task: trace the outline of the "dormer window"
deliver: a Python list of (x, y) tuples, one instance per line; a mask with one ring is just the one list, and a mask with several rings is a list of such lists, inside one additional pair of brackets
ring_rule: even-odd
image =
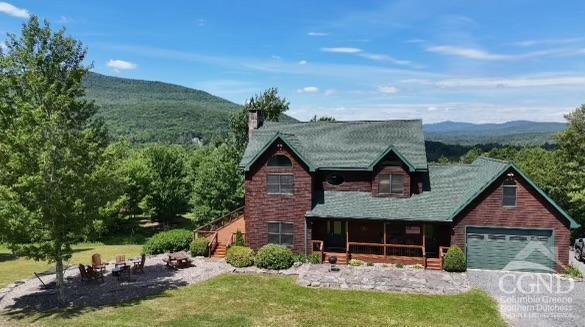
[(404, 175), (400, 174), (386, 174), (384, 175), (380, 175), (379, 186), (378, 193), (382, 195), (404, 195)]
[(516, 182), (513, 177), (508, 177), (504, 180), (503, 187), (503, 191), (502, 206), (505, 207), (516, 207), (517, 203), (517, 187)]
[(267, 166), (269, 167), (280, 168), (290, 168), (292, 167), (292, 163), (290, 159), (286, 156), (282, 155), (275, 155), (269, 159)]

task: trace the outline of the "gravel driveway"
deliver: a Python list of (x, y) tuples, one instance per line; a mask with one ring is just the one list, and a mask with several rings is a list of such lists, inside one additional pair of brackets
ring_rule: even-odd
[(561, 327), (568, 326), (585, 326), (585, 283), (580, 281), (576, 282), (556, 275), (544, 274), (474, 270), (469, 270), (468, 275), (470, 287), (481, 289), (487, 292), (498, 301), (502, 315), (512, 326), (542, 327), (547, 326)]

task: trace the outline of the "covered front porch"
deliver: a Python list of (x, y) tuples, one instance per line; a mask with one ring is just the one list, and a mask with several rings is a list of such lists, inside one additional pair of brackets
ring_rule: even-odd
[(313, 253), (320, 252), (325, 260), (332, 255), (341, 256), (341, 264), (353, 258), (367, 262), (412, 265), (419, 264), (425, 267), (441, 269), (442, 265), (442, 256), (450, 244), (451, 234), (451, 228), (449, 224), (431, 223), (364, 220), (334, 219), (316, 219), (308, 221), (311, 232), (311, 246)]

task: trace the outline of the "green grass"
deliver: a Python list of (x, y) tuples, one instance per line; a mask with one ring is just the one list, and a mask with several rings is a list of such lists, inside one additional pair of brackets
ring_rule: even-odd
[[(33, 272), (40, 273), (54, 272), (54, 265), (43, 261), (36, 261), (23, 258), (16, 258), (12, 256), (10, 250), (3, 246), (0, 246), (0, 289), (18, 280), (29, 279), (34, 277)], [(91, 264), (91, 256), (95, 253), (101, 254), (102, 260), (109, 261), (115, 260), (115, 255), (126, 255), (127, 258), (132, 258), (140, 255), (142, 249), (142, 245), (105, 245), (102, 243), (80, 243), (73, 247), (74, 251), (73, 255), (67, 264), (72, 265), (76, 265), (80, 263), (87, 264)]]
[(18, 323), (29, 324), (35, 322), (42, 326), (257, 326), (466, 326), (505, 326), (494, 301), (483, 292), (473, 291), (458, 296), (437, 296), (393, 294), (359, 291), (346, 291), (304, 288), (296, 285), (294, 277), (284, 277), (249, 275), (224, 275), (204, 283), (176, 289), (148, 299), (97, 309), (85, 309), (81, 311), (57, 312), (49, 314), (25, 314), (18, 320), (9, 320), (14, 324)]

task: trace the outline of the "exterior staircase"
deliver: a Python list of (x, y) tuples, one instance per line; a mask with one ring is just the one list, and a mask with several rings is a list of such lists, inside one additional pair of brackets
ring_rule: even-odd
[(227, 252), (227, 245), (219, 242), (215, 250), (212, 254), (213, 259), (214, 258), (218, 258), (220, 259), (225, 257)]
[(426, 258), (426, 269), (433, 270), (442, 270), (442, 260), (439, 258)]
[(245, 223), (243, 211), (243, 206), (223, 216), (216, 219), (194, 231), (194, 237), (199, 238), (203, 237), (208, 239), (210, 243), (209, 250), (211, 257), (220, 259), (225, 257), (228, 248), (235, 240), (234, 236), (239, 230), (245, 237)]

